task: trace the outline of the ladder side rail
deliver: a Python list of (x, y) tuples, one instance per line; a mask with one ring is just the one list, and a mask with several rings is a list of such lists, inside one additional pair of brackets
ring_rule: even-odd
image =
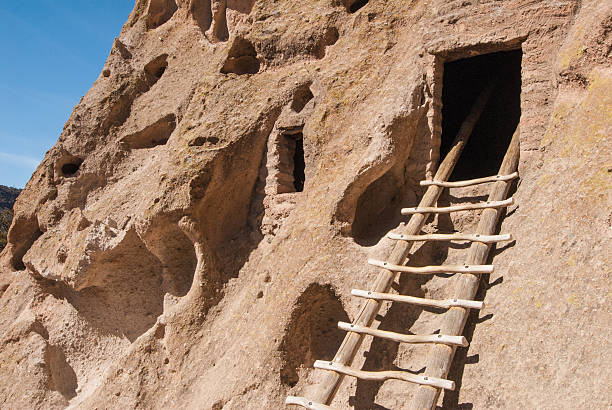
[[(436, 180), (445, 181), (449, 178), (469, 138), (474, 127), (481, 115), (495, 85), (491, 82), (481, 93), (476, 100), (470, 112), (462, 124), (449, 152), (439, 166), (435, 176)], [(313, 401), (325, 404), (330, 404), (342, 380), (344, 375), (331, 371), (326, 371), (317, 387), (312, 394)], [(344, 365), (350, 365), (363, 340), (364, 335), (349, 332), (345, 337), (334, 358), (334, 362)], [(382, 302), (377, 300), (368, 299), (362, 306), (360, 311), (355, 318), (354, 323), (363, 326), (370, 326), (380, 309)], [(371, 290), (376, 292), (387, 293), (397, 273), (381, 269)], [(401, 241), (395, 245), (388, 260), (401, 265), (406, 259), (413, 243)], [(415, 214), (409, 220), (404, 233), (414, 235), (420, 232), (429, 214)], [(436, 203), (444, 187), (430, 186), (426, 191), (418, 206), (430, 206)]]
[[(445, 345), (433, 345), (429, 351), (427, 361), (427, 373), (433, 377), (446, 378), (457, 347)], [(451, 335), (462, 335), (470, 310), (459, 307), (453, 307), (444, 314), (440, 328), (440, 333)], [(419, 386), (409, 408), (414, 410), (433, 409), (438, 401), (440, 390), (429, 386)], [(454, 297), (462, 299), (473, 300), (478, 290), (480, 277), (472, 274), (461, 274), (457, 282)], [(499, 174), (509, 174), (517, 170), (519, 155), (519, 128), (517, 127), (503, 160)], [(482, 235), (490, 235), (494, 233), (501, 215), (501, 210), (492, 208), (483, 211), (478, 227), (477, 232)], [(475, 242), (470, 247), (466, 263), (473, 264), (485, 263), (492, 245)], [(488, 200), (491, 201), (504, 199), (507, 195), (512, 181), (501, 181), (495, 183), (491, 190)]]

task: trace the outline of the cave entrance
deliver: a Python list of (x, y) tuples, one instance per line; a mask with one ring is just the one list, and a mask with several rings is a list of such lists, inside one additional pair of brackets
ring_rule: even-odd
[(443, 159), (449, 151), (463, 121), (468, 114), (478, 96), (491, 80), (497, 80), (496, 86), (479, 120), (475, 126), (460, 159), (449, 180), (461, 180), (477, 178), (497, 174), (513, 134), (520, 120), (521, 67), (522, 51), (518, 50), (497, 52), (449, 62), (444, 64), (442, 99), (442, 133), (440, 151), (440, 158)]

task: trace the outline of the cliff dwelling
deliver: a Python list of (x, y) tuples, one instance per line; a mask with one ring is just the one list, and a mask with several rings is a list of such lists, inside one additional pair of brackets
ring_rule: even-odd
[(442, 95), (442, 131), (440, 153), (440, 158), (444, 158), (452, 145), (453, 140), (478, 95), (490, 82), (494, 81), (495, 89), (471, 135), (468, 143), (462, 155), (462, 159), (455, 168), (451, 180), (466, 180), (496, 174), (520, 119), (521, 71), (522, 50), (514, 50), (485, 54), (475, 57), (446, 62), (444, 68)]
[(6, 408), (289, 409), (424, 409), (602, 408), (611, 403), (612, 353), (609, 347), (612, 196), (612, 122), (612, 2), (590, 0), (516, 1), (252, 0), (137, 0), (89, 91), (78, 102), (56, 140), (15, 202), (12, 221), (0, 259), (0, 403)]

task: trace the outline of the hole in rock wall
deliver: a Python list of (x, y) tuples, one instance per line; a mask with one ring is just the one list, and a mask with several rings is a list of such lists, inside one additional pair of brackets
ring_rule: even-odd
[(55, 167), (55, 171), (59, 176), (68, 178), (76, 176), (83, 162), (83, 159), (77, 157), (66, 153), (56, 162)]
[(191, 7), (191, 13), (194, 19), (202, 32), (206, 32), (210, 27), (212, 21), (211, 0), (193, 0)]
[(342, 341), (345, 333), (336, 327), (338, 321), (350, 322), (348, 317), (339, 298), (330, 285), (321, 285), (316, 283), (308, 286), (298, 299), (292, 312), (290, 320), (285, 330), (285, 335), (280, 345), (281, 357), (283, 362), (280, 372), (281, 383), (290, 386), (295, 386), (299, 380), (299, 369), (311, 367), (315, 360), (331, 360)]
[(281, 134), (278, 143), (278, 166), (276, 179), (278, 184), (277, 193), (303, 192), (305, 181), (305, 162), (302, 130), (291, 133), (285, 133)]
[(181, 297), (186, 295), (192, 286), (193, 279), (197, 264), (197, 259), (194, 248), (192, 243), (185, 234), (171, 219), (162, 218), (155, 221), (153, 230), (148, 236), (146, 241), (148, 250), (160, 260), (163, 272), (162, 291), (176, 297)]
[(147, 29), (154, 29), (162, 25), (168, 21), (174, 14), (178, 8), (175, 0), (150, 0), (149, 6), (147, 14), (146, 25)]
[(497, 80), (496, 86), (481, 116), (472, 133), (450, 180), (463, 180), (497, 174), (513, 133), (518, 125), (520, 117), (521, 69), (522, 50), (514, 50), (487, 54), (446, 63), (444, 67), (442, 98), (442, 137), (439, 157), (443, 159), (450, 149), (452, 142), (478, 95), (491, 80)]
[(211, 42), (227, 41), (230, 34), (230, 29), (235, 28), (238, 22), (242, 20), (242, 16), (249, 15), (256, 0), (193, 0), (191, 4), (190, 13), (193, 18), (200, 29)]
[(80, 313), (96, 328), (123, 336), (132, 341), (154, 325), (157, 317), (163, 312), (162, 262), (150, 252), (134, 230), (129, 230), (118, 246), (111, 250), (95, 256), (87, 273), (90, 278), (89, 286), (77, 292), (71, 291), (70, 301), (77, 306)]
[(314, 97), (310, 89), (309, 84), (304, 86), (297, 89), (294, 94), (292, 99), (291, 108), (294, 112), (299, 113), (303, 110), (307, 103), (314, 98)]
[(122, 87), (122, 94), (117, 98), (107, 97), (110, 106), (110, 110), (107, 118), (103, 123), (99, 131), (101, 135), (106, 134), (111, 127), (120, 126), (127, 120), (131, 113), (132, 105), (136, 98), (146, 92), (162, 77), (166, 70), (167, 66), (167, 53), (157, 57), (146, 65), (145, 64), (143, 76), (124, 90)]
[(69, 163), (65, 164), (61, 167), (62, 175), (66, 177), (74, 176), (78, 171), (80, 166), (80, 164), (76, 163)]
[(137, 149), (152, 148), (156, 146), (166, 144), (169, 138), (176, 126), (176, 118), (174, 114), (169, 114), (140, 131), (122, 138), (122, 142), (130, 149)]
[(367, 188), (358, 199), (352, 226), (352, 236), (357, 243), (363, 246), (370, 246), (374, 245), (391, 229), (397, 225), (400, 219), (400, 212), (402, 196), (402, 192), (401, 185), (397, 177), (390, 170), (372, 183)]
[(162, 54), (147, 64), (144, 68), (145, 75), (147, 84), (149, 88), (153, 86), (162, 77), (166, 70), (168, 65), (167, 59), (168, 55), (166, 54)]
[(14, 270), (22, 270), (26, 269), (23, 259), (24, 256), (32, 246), (43, 234), (39, 226), (36, 214), (28, 217), (18, 214), (14, 216), (14, 220), (7, 236), (7, 244), (13, 245), (11, 264)]
[(293, 158), (293, 177), (294, 179), (293, 184), (296, 192), (302, 192), (304, 187), (305, 179), (305, 164), (303, 142), (303, 137), (301, 133), (295, 136), (295, 146)]
[(363, 7), (367, 4), (369, 0), (343, 0), (343, 3), (346, 9), (349, 13), (354, 13)]
[(329, 27), (322, 36), (315, 46), (314, 54), (316, 58), (321, 59), (325, 57), (327, 47), (332, 45), (336, 43), (339, 38), (339, 34), (338, 30), (334, 27)]
[(134, 100), (138, 94), (132, 90), (131, 90), (126, 93), (121, 95), (117, 100), (113, 101), (107, 118), (103, 124), (102, 129), (106, 133), (112, 126), (120, 126), (126, 121), (129, 116), (131, 112), (131, 107)]
[(233, 73), (241, 75), (246, 74), (256, 74), (260, 68), (260, 63), (257, 57), (257, 53), (255, 47), (249, 40), (238, 37), (234, 41), (229, 51), (228, 56), (221, 70), (223, 74)]

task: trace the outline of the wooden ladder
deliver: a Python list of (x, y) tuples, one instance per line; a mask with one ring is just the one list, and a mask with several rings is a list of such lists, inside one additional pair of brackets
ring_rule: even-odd
[[(352, 323), (338, 322), (339, 329), (346, 330), (347, 334), (332, 361), (316, 361), (313, 367), (326, 370), (322, 380), (310, 398), (291, 396), (287, 397), (286, 403), (310, 409), (332, 409), (328, 405), (332, 400), (344, 376), (352, 376), (360, 379), (381, 381), (396, 379), (418, 384), (418, 388), (409, 409), (434, 409), (442, 389), (454, 390), (455, 382), (446, 379), (457, 346), (467, 346), (467, 341), (462, 334), (470, 309), (483, 309), (483, 303), (475, 300), (481, 274), (493, 272), (493, 265), (485, 265), (492, 243), (513, 240), (511, 235), (494, 235), (502, 208), (513, 204), (513, 198), (506, 199), (512, 180), (518, 177), (519, 131), (517, 127), (502, 163), (498, 175), (466, 181), (447, 182), (473, 129), (481, 114), (493, 89), (493, 85), (489, 85), (479, 96), (460, 129), (449, 152), (441, 163), (433, 181), (422, 181), (420, 185), (428, 187), (418, 207), (401, 209), (403, 215), (412, 215), (402, 234), (389, 232), (388, 237), (397, 241), (387, 261), (369, 260), (370, 264), (381, 268), (375, 282), (369, 290), (352, 290), (352, 296), (363, 298), (365, 302)], [(417, 375), (402, 371), (363, 371), (350, 366), (366, 334), (403, 343), (432, 343), (427, 359), (426, 373)], [(439, 334), (429, 335), (408, 335), (370, 328), (384, 301), (404, 303), (448, 309), (443, 316)], [(388, 293), (398, 273), (429, 274), (441, 272), (453, 272), (460, 275), (453, 298), (445, 300), (435, 300)], [(413, 267), (405, 266), (413, 241), (452, 241), (456, 240), (472, 242), (464, 265)], [(476, 234), (419, 234), (430, 213), (446, 213), (471, 209), (483, 209)], [(444, 188), (469, 186), (489, 182), (494, 182), (487, 201), (483, 203), (443, 207), (434, 206)]]

